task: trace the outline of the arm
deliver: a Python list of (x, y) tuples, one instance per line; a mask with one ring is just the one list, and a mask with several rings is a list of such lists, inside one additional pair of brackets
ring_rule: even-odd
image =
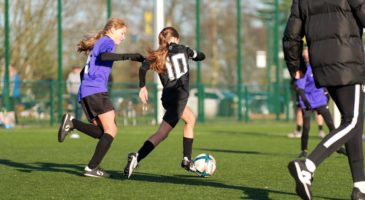
[(355, 16), (360, 23), (363, 28), (365, 27), (365, 0), (348, 0), (348, 2), (351, 8), (352, 9)]
[(296, 90), (303, 101), (304, 105), (306, 106), (306, 110), (311, 110), (312, 108), (307, 98), (306, 97), (304, 90), (305, 89), (298, 88), (297, 86)]
[(143, 62), (145, 60), (144, 56), (138, 53), (134, 53), (122, 54), (117, 53), (103, 52), (105, 53), (101, 53), (100, 57), (102, 61), (113, 61), (126, 60), (130, 60), (139, 62)]
[(306, 108), (306, 110), (310, 110), (312, 109), (310, 103), (306, 97), (304, 89), (305, 88), (306, 80), (306, 76), (304, 75), (303, 77), (297, 80), (296, 81), (295, 85), (295, 89), (298, 94), (301, 98), (301, 99), (303, 102)]
[(302, 39), (304, 35), (303, 21), (300, 17), (299, 0), (293, 0), (291, 9), (291, 13), (288, 20), (284, 34), (283, 41), (283, 45), (284, 57), (290, 74), (293, 79), (296, 73), (305, 62), (302, 56), (303, 43)]
[(146, 60), (142, 62), (142, 64), (139, 69), (139, 86), (140, 88), (145, 87), (145, 82), (147, 71), (149, 70), (150, 66), (149, 62)]
[(195, 61), (201, 61), (205, 59), (205, 54), (202, 52), (196, 51), (188, 47), (187, 51), (189, 58), (190, 58)]
[(148, 93), (147, 89), (145, 85), (145, 80), (148, 69), (149, 71), (150, 66), (148, 61), (146, 60), (144, 61), (143, 61), (141, 66), (139, 70), (139, 84), (140, 88), (139, 97), (143, 104), (147, 104), (148, 100)]

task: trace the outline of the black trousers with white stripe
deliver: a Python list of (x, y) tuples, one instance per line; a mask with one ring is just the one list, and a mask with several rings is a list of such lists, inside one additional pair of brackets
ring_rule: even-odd
[(336, 104), (341, 114), (341, 125), (337, 128), (331, 131), (320, 143), (308, 157), (317, 167), (326, 158), (340, 147), (345, 144), (348, 155), (348, 160), (354, 182), (365, 181), (363, 158), (362, 136), (363, 132), (363, 115), (364, 93), (364, 88), (359, 84), (354, 85), (326, 87), (331, 97)]

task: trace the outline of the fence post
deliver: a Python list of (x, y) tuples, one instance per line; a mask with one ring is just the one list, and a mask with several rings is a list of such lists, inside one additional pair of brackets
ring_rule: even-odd
[(52, 80), (49, 81), (50, 91), (50, 100), (49, 98), (50, 104), (50, 125), (53, 126), (54, 124), (54, 81)]
[(285, 94), (285, 104), (287, 109), (286, 110), (286, 121), (288, 122), (290, 119), (290, 94), (291, 96), (290, 91), (289, 83), (285, 82), (282, 84), (284, 84)]
[(205, 89), (204, 84), (200, 83), (197, 84), (198, 94), (198, 121), (200, 122), (204, 122), (205, 120)]
[[(4, 19), (5, 31), (4, 29), (5, 35), (4, 43), (5, 49), (5, 62), (4, 80), (4, 84), (3, 93), (2, 91), (4, 106), (8, 112), (10, 109), (10, 102), (9, 98), (10, 90), (9, 75), (10, 55), (10, 48), (9, 29), (10, 31), (9, 24), (9, 0), (5, 0), (5, 8)], [(4, 77), (0, 77), (1, 80)]]
[[(248, 88), (245, 84), (243, 87), (244, 87), (244, 91), (245, 105), (245, 122), (249, 122), (249, 101)], [(241, 110), (240, 112), (242, 112)]]
[(58, 48), (58, 92), (57, 90), (58, 94), (58, 121), (61, 121), (63, 110), (63, 87), (62, 64), (62, 0), (58, 0), (57, 3), (57, 28)]

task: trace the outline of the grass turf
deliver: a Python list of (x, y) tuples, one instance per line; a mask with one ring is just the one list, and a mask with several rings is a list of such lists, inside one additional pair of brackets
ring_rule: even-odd
[[(211, 153), (217, 161), (217, 171), (213, 177), (205, 178), (198, 177), (183, 170), (180, 166), (182, 155), (182, 122), (177, 126), (166, 140), (162, 143), (142, 162), (129, 181), (121, 175), (129, 152), (137, 151), (150, 134), (158, 128), (153, 126), (120, 127), (117, 136), (103, 162), (102, 167), (112, 174), (114, 178), (100, 179), (82, 176), (84, 166), (89, 160), (94, 150), (97, 141), (80, 133), (81, 139), (66, 138), (65, 142), (61, 144), (57, 142), (57, 127), (45, 128), (19, 128), (0, 131), (0, 199), (257, 199), (261, 200), (268, 199), (278, 200), (293, 199), (300, 199), (295, 195), (294, 182), (287, 170), (287, 163), (298, 155), (300, 146), (300, 139), (288, 139), (285, 135), (294, 128), (293, 123), (271, 122), (246, 124), (233, 122), (229, 123), (200, 124), (196, 126), (193, 152), (193, 156), (203, 153)], [(352, 188), (351, 176), (346, 157), (335, 153), (328, 159), (323, 162), (316, 172), (312, 188), (315, 199), (349, 199)], [(316, 128), (313, 123), (309, 145), (311, 150), (319, 141)]]

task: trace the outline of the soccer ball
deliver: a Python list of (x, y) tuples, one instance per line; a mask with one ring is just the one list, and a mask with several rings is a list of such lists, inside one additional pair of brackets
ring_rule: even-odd
[(216, 169), (216, 162), (213, 156), (205, 153), (204, 154), (200, 154), (194, 158), (193, 162), (196, 170), (196, 174), (202, 177), (208, 177), (213, 175)]

